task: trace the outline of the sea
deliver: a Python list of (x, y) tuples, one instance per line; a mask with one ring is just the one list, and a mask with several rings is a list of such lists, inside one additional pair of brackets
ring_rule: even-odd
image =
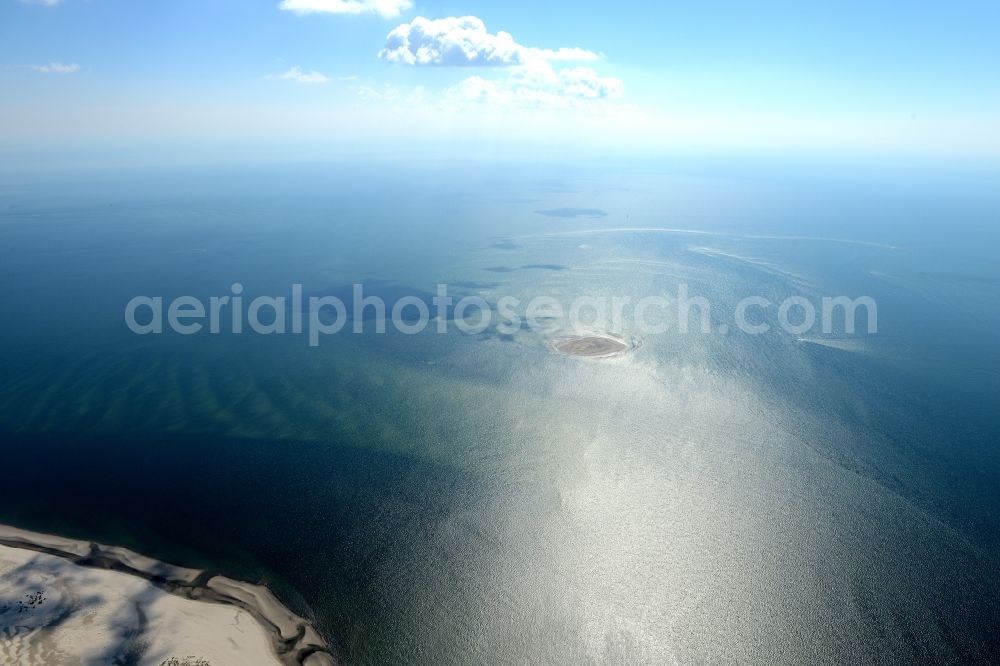
[[(0, 178), (0, 523), (125, 546), (158, 558), (264, 584), (316, 624), (346, 664), (997, 663), (1000, 654), (1000, 171), (986, 164), (767, 156), (515, 163), (483, 159), (27, 169)], [(310, 344), (309, 333), (237, 331), (224, 316), (218, 331), (135, 333), (125, 317), (132, 298), (162, 299), (164, 322), (175, 299), (285, 298), (259, 317), (311, 316), (287, 305), (296, 285), (309, 297), (336, 296), (346, 302), (346, 325)], [(681, 332), (682, 312), (663, 306), (655, 332), (628, 307), (617, 321), (592, 316), (583, 328), (629, 340), (629, 353), (599, 360), (558, 354), (549, 338), (581, 329), (566, 312), (501, 329), (494, 318), (501, 298), (559, 304), (657, 297), (679, 303), (681, 290), (699, 302), (691, 329)], [(355, 284), (369, 297), (429, 304), (441, 285), (487, 326), (468, 326), (453, 307), (413, 333), (353, 313)], [(844, 318), (821, 325), (823, 298), (869, 298), (877, 307), (849, 331)], [(741, 330), (734, 313), (750, 297), (747, 317), (767, 332)], [(805, 327), (808, 303), (818, 321)]]

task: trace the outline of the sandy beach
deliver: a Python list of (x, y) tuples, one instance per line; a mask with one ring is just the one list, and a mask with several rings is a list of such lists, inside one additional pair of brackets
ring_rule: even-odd
[(122, 663), (157, 666), (329, 666), (336, 663), (323, 640), (307, 621), (288, 610), (266, 588), (160, 562), (128, 550), (0, 526), (0, 663), (55, 666), (100, 665)]

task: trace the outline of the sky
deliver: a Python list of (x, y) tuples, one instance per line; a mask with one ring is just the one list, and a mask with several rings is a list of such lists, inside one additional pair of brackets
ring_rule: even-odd
[(910, 155), (1000, 158), (1000, 4), (996, 0), (951, 2), (673, 1), (490, 2), (461, 0), (0, 0), (0, 150), (20, 155), (119, 150), (141, 151), (235, 149), (307, 156), (324, 150), (517, 153), (524, 150), (711, 151), (867, 152)]

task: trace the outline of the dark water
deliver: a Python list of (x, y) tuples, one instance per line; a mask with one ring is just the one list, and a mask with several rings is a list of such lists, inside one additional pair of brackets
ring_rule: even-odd
[[(118, 543), (170, 560), (268, 582), (294, 607), (311, 614), (348, 663), (592, 663), (884, 661), (996, 661), (1000, 620), (1000, 351), (997, 347), (1000, 201), (988, 173), (876, 169), (723, 167), (701, 164), (580, 167), (309, 167), (77, 174), (11, 179), (0, 187), (0, 427), (5, 476), (0, 486), (0, 521)], [(641, 335), (627, 319), (621, 332), (642, 344), (629, 356), (597, 362), (552, 355), (538, 332), (337, 334), (311, 349), (304, 335), (132, 335), (124, 325), (124, 304), (135, 295), (224, 295), (239, 281), (247, 295), (283, 296), (298, 282), (310, 293), (344, 295), (359, 281), (385, 296), (433, 293), (439, 282), (494, 303), (501, 297), (643, 296), (675, 292), (680, 283), (712, 301), (712, 334)], [(872, 295), (878, 302), (878, 335), (717, 333), (738, 300), (752, 294), (770, 298)]]

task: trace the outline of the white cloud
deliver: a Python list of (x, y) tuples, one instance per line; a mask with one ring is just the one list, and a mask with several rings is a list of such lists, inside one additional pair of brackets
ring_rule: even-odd
[(612, 99), (621, 97), (624, 91), (624, 82), (620, 79), (609, 77), (601, 77), (594, 69), (587, 67), (573, 67), (559, 70), (559, 87), (563, 94), (572, 98), (587, 99)]
[(44, 65), (35, 65), (31, 67), (36, 71), (47, 74), (56, 74), (65, 75), (74, 73), (80, 70), (80, 65), (75, 63), (67, 64), (56, 62), (52, 62)]
[(412, 0), (283, 0), (279, 5), (280, 10), (290, 11), (300, 14), (320, 13), (343, 14), (350, 14), (355, 15), (372, 13), (387, 18), (394, 18), (412, 7)]
[(481, 104), (498, 107), (556, 109), (583, 109), (596, 107), (621, 97), (624, 91), (624, 84), (620, 79), (600, 76), (594, 69), (587, 67), (577, 67), (555, 70), (546, 61), (526, 66), (513, 68), (504, 80), (492, 80), (477, 76), (469, 77), (447, 90), (446, 96), (453, 102), (460, 104)]
[(502, 107), (539, 108), (581, 108), (621, 97), (625, 86), (620, 79), (600, 76), (596, 70), (580, 65), (555, 69), (553, 62), (583, 62), (599, 60), (601, 55), (575, 46), (552, 49), (530, 47), (517, 43), (511, 34), (501, 31), (494, 34), (488, 31), (483, 21), (473, 15), (432, 20), (421, 17), (395, 27), (387, 36), (385, 46), (377, 56), (383, 60), (414, 66), (467, 67), (502, 68), (506, 73), (504, 78), (469, 77), (447, 90), (445, 96), (450, 104), (485, 104)]
[(18, 0), (23, 4), (32, 4), (46, 6), (54, 6), (60, 4), (63, 0)]
[(379, 52), (379, 57), (388, 61), (411, 65), (433, 65), (456, 66), (479, 65), (502, 66), (520, 64), (524, 56), (522, 47), (514, 42), (513, 37), (504, 31), (494, 34), (488, 33), (483, 22), (475, 17), (467, 16), (429, 20), (423, 17), (416, 17), (411, 23), (399, 25), (387, 35), (385, 48)]
[(488, 66), (501, 67), (522, 65), (530, 61), (547, 60), (595, 60), (599, 58), (598, 54), (578, 48), (562, 48), (555, 50), (531, 48), (518, 44), (510, 34), (502, 31), (495, 34), (488, 32), (483, 21), (475, 16), (464, 16), (430, 20), (419, 16), (409, 23), (399, 25), (388, 34), (385, 46), (379, 53), (379, 58), (392, 62), (410, 65), (467, 66)]
[(266, 78), (278, 80), (288, 80), (304, 84), (324, 84), (330, 82), (331, 79), (325, 75), (315, 70), (307, 72), (303, 71), (299, 66), (294, 66), (283, 73), (270, 75)]

